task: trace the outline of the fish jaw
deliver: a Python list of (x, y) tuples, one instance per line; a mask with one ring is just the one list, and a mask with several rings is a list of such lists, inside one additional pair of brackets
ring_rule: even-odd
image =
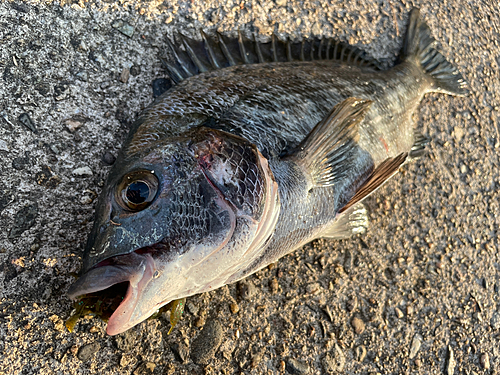
[(133, 252), (129, 254), (120, 256), (103, 263), (112, 263), (93, 268), (87, 272), (71, 286), (68, 292), (68, 298), (73, 299), (88, 294), (102, 291), (114, 285), (125, 282), (129, 283), (126, 293), (123, 300), (114, 312), (109, 319), (106, 331), (109, 335), (115, 335), (123, 332), (141, 322), (151, 315), (156, 309), (148, 309), (148, 305), (143, 303), (143, 295), (148, 285), (154, 278), (156, 270), (156, 264), (150, 253), (140, 254)]

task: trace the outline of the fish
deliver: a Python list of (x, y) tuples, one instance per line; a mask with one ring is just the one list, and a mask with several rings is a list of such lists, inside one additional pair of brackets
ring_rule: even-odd
[(93, 227), (84, 250), (81, 276), (69, 288), (67, 295), (74, 300), (86, 295), (114, 292), (121, 301), (109, 319), (106, 331), (109, 335), (117, 335), (139, 324), (168, 303), (239, 281), (315, 239), (346, 239), (366, 231), (370, 223), (362, 201), (390, 179), (406, 163), (423, 155), (428, 141), (419, 131), (412, 117), (425, 94), (433, 92), (459, 96), (468, 95), (467, 83), (459, 72), (436, 48), (430, 29), (415, 8), (410, 11), (402, 48), (394, 65), (386, 69), (360, 49), (325, 38), (304, 39), (300, 42), (282, 41), (275, 36), (267, 43), (246, 39), (240, 32), (237, 38), (209, 37), (201, 31), (201, 42), (180, 36), (180, 47), (170, 41), (170, 58), (164, 61), (168, 74), (175, 84), (143, 111), (132, 126), (99, 197)]

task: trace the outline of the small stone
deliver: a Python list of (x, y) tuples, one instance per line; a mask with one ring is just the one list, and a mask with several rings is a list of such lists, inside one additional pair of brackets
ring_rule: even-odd
[(64, 123), (67, 129), (72, 133), (73, 133), (83, 125), (88, 119), (82, 116), (75, 116), (75, 117), (65, 120)]
[(413, 338), (411, 345), (409, 356), (410, 359), (414, 359), (417, 354), (421, 346), (422, 340), (422, 336), (418, 334), (416, 334)]
[(10, 149), (7, 142), (3, 140), (0, 139), (0, 151), (8, 151), (6, 152), (10, 151)]
[(42, 170), (35, 175), (35, 180), (38, 184), (48, 188), (53, 188), (57, 186), (61, 181), (60, 177), (54, 174), (53, 173), (50, 167), (46, 165), (42, 165)]
[(129, 37), (132, 37), (134, 33), (134, 27), (122, 20), (116, 20), (112, 25), (112, 27), (116, 29), (122, 33), (123, 34)]
[(82, 70), (76, 74), (76, 78), (82, 81), (87, 82), (88, 80), (88, 72), (84, 70)]
[(12, 162), (12, 168), (18, 170), (23, 170), (29, 163), (30, 165), (30, 160), (29, 156), (26, 155), (25, 157), (18, 157), (13, 159)]
[(10, 6), (15, 10), (18, 12), (25, 13), (29, 13), (30, 9), (31, 9), (29, 5), (21, 3), (17, 4), (15, 3), (11, 3)]
[(420, 367), (421, 365), (422, 364), (420, 359), (418, 357), (414, 362), (416, 367)]
[(18, 118), (18, 122), (22, 125), (23, 125), (37, 135), (38, 131), (35, 125), (30, 117), (28, 113), (22, 113)]
[(61, 82), (61, 83), (55, 86), (54, 87), (54, 96), (55, 100), (60, 101), (65, 99), (68, 95), (70, 90), (69, 89), (69, 83), (67, 82)]
[(318, 22), (316, 22), (313, 27), (312, 31), (313, 35), (314, 35), (318, 36), (322, 34), (322, 27), (320, 23)]
[(189, 347), (185, 344), (181, 342), (172, 345), (171, 348), (174, 354), (179, 361), (183, 363), (186, 363), (188, 359), (189, 355)]
[(493, 313), (490, 323), (492, 328), (496, 330), (500, 329), (500, 312), (497, 311)]
[(72, 171), (72, 174), (76, 176), (92, 176), (93, 174), (91, 169), (87, 166), (83, 167), (81, 167), (76, 169)]
[(266, 349), (262, 349), (256, 353), (252, 355), (250, 367), (253, 369), (257, 367), (259, 367), (258, 366), (262, 360), (265, 350)]
[(454, 132), (455, 137), (456, 137), (459, 142), (461, 141), (465, 133), (463, 128), (459, 127), (455, 127)]
[(354, 317), (351, 322), (352, 325), (356, 334), (361, 334), (364, 332), (365, 328), (365, 323), (360, 318), (356, 317)]
[(269, 287), (272, 294), (276, 294), (279, 290), (279, 285), (278, 281), (276, 277), (273, 277), (273, 278), (269, 280)]
[(120, 105), (117, 109), (116, 114), (115, 112), (115, 117), (120, 123), (122, 125), (125, 127), (129, 127), (132, 123), (127, 109), (124, 105)]
[(130, 353), (125, 353), (121, 355), (120, 362), (119, 362), (121, 367), (133, 367), (136, 365), (138, 361), (137, 356)]
[(452, 348), (449, 344), (448, 349), (448, 351), (446, 361), (446, 371), (447, 375), (453, 375), (455, 370), (456, 362), (454, 358), (454, 353)]
[(49, 318), (52, 322), (54, 325), (55, 330), (61, 332), (66, 332), (66, 329), (64, 323), (61, 318), (54, 314), (55, 315), (51, 315)]
[(121, 73), (120, 76), (120, 81), (124, 83), (127, 83), (129, 79), (130, 75), (130, 70), (128, 68), (124, 68)]
[(141, 70), (140, 71), (140, 66), (136, 65), (133, 65), (130, 69), (130, 74), (133, 76), (138, 76), (140, 74)]
[(246, 300), (250, 299), (257, 293), (257, 289), (251, 280), (244, 280), (244, 281), (240, 281), (238, 284), (238, 288), (239, 294), (242, 298)]
[(311, 283), (306, 286), (306, 293), (309, 294), (317, 294), (321, 292), (321, 287), (319, 283)]
[(36, 219), (38, 215), (38, 206), (35, 202), (21, 209), (14, 217), (14, 224), (9, 233), (8, 238), (11, 240), (18, 238), (24, 232), (32, 227), (35, 223)]
[(203, 327), (206, 323), (206, 315), (202, 315), (197, 319), (196, 319), (194, 323), (195, 327), (199, 328)]
[(105, 164), (110, 166), (114, 164), (116, 160), (116, 157), (108, 151), (106, 151), (101, 158), (101, 161)]
[(336, 343), (335, 346), (331, 354), (328, 354), (323, 358), (322, 363), (325, 374), (333, 374), (338, 373), (343, 371), (345, 364), (345, 355)]
[(407, 305), (406, 312), (408, 316), (409, 316), (413, 315), (414, 309), (412, 305)]
[(197, 306), (192, 302), (191, 301), (187, 301), (186, 306), (188, 310), (192, 315), (196, 316), (198, 313), (200, 309), (198, 306)]
[(287, 0), (276, 0), (276, 5), (281, 6), (286, 6), (287, 4)]
[(365, 346), (363, 345), (359, 345), (361, 346), (356, 347), (355, 351), (356, 355), (356, 358), (359, 363), (363, 362), (367, 354), (367, 351)]
[(357, 300), (356, 296), (352, 296), (351, 298), (350, 296), (346, 303), (346, 308), (348, 312), (351, 312), (357, 308)]
[(308, 374), (310, 369), (307, 363), (306, 363), (292, 358), (288, 358), (286, 361), (286, 367), (285, 367), (287, 372), (293, 375), (297, 374), (298, 375), (304, 374)]
[(198, 364), (207, 364), (210, 359), (214, 356), (222, 341), (224, 333), (223, 328), (220, 322), (216, 320), (209, 320), (205, 325), (203, 329), (193, 341), (191, 348), (191, 357), (194, 362)]
[(489, 354), (487, 353), (483, 353), (480, 358), (480, 364), (482, 368), (486, 370), (490, 369), (490, 365)]
[[(57, 155), (59, 154), (67, 148), (67, 145), (64, 143), (59, 143), (56, 142), (48, 144), (48, 148), (55, 154)], [(56, 158), (55, 160), (57, 160)]]
[(81, 347), (80, 349), (77, 356), (80, 360), (84, 362), (90, 359), (100, 348), (100, 344), (98, 342), (94, 342)]
[(82, 205), (91, 204), (93, 202), (93, 198), (87, 195), (85, 195), (80, 198), (80, 202)]
[(230, 309), (233, 314), (234, 314), (238, 313), (240, 309), (239, 308), (238, 304), (234, 302), (230, 304)]
[(125, 353), (128, 353), (132, 351), (138, 346), (140, 345), (139, 339), (138, 339), (136, 334), (133, 331), (129, 330), (119, 335), (115, 336), (115, 340), (117, 348), (121, 351)]
[(404, 317), (404, 315), (402, 311), (398, 308), (396, 306), (395, 310), (396, 316), (400, 319)]
[(133, 375), (146, 375), (151, 374), (153, 373), (156, 366), (157, 365), (151, 362), (143, 362), (134, 370)]
[(51, 87), (48, 83), (42, 82), (35, 86), (35, 90), (39, 92), (39, 94), (45, 97), (50, 93)]
[(17, 277), (18, 274), (16, 269), (13, 265), (9, 263), (6, 263), (2, 266), (0, 266), (0, 271), (2, 271), (4, 275), (4, 283), (6, 284), (16, 277)]
[(10, 191), (6, 189), (1, 185), (0, 186), (0, 212), (10, 204), (14, 200), (14, 196), (11, 191)]

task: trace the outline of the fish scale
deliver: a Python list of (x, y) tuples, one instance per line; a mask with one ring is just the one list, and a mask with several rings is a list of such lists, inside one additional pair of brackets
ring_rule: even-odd
[(72, 299), (87, 294), (100, 294), (117, 283), (129, 282), (124, 298), (109, 319), (107, 332), (112, 335), (123, 332), (144, 320), (170, 301), (209, 291), (244, 278), (316, 238), (344, 239), (363, 232), (368, 228), (368, 216), (362, 202), (387, 181), (407, 162), (422, 155), (427, 140), (417, 130), (412, 117), (424, 95), (431, 92), (459, 95), (467, 94), (466, 84), (458, 71), (436, 50), (429, 29), (415, 8), (410, 14), (407, 31), (397, 64), (386, 71), (360, 50), (329, 40), (315, 39), (299, 43), (278, 41), (274, 35), (270, 42), (262, 44), (246, 40), (239, 34), (237, 39), (229, 40), (219, 35), (214, 41), (202, 33), (202, 42), (198, 43), (181, 38), (184, 51), (171, 46), (174, 60), (164, 63), (176, 85), (163, 94), (141, 114), (131, 129), (100, 196), (93, 228), (87, 243), (81, 277), (69, 289), (68, 294)]

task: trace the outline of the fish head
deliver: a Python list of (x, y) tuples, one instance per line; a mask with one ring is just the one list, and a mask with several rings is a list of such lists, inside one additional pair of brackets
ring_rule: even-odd
[(86, 246), (81, 277), (70, 287), (68, 294), (71, 299), (91, 293), (99, 293), (118, 284), (128, 284), (123, 300), (109, 319), (107, 333), (111, 335), (121, 333), (144, 320), (170, 301), (216, 288), (225, 284), (236, 273), (251, 262), (274, 229), (279, 211), (277, 185), (266, 160), (253, 144), (241, 138), (221, 131), (205, 128), (199, 128), (182, 136), (159, 141), (136, 153), (122, 152), (122, 156), (112, 169), (98, 201), (94, 224)]

